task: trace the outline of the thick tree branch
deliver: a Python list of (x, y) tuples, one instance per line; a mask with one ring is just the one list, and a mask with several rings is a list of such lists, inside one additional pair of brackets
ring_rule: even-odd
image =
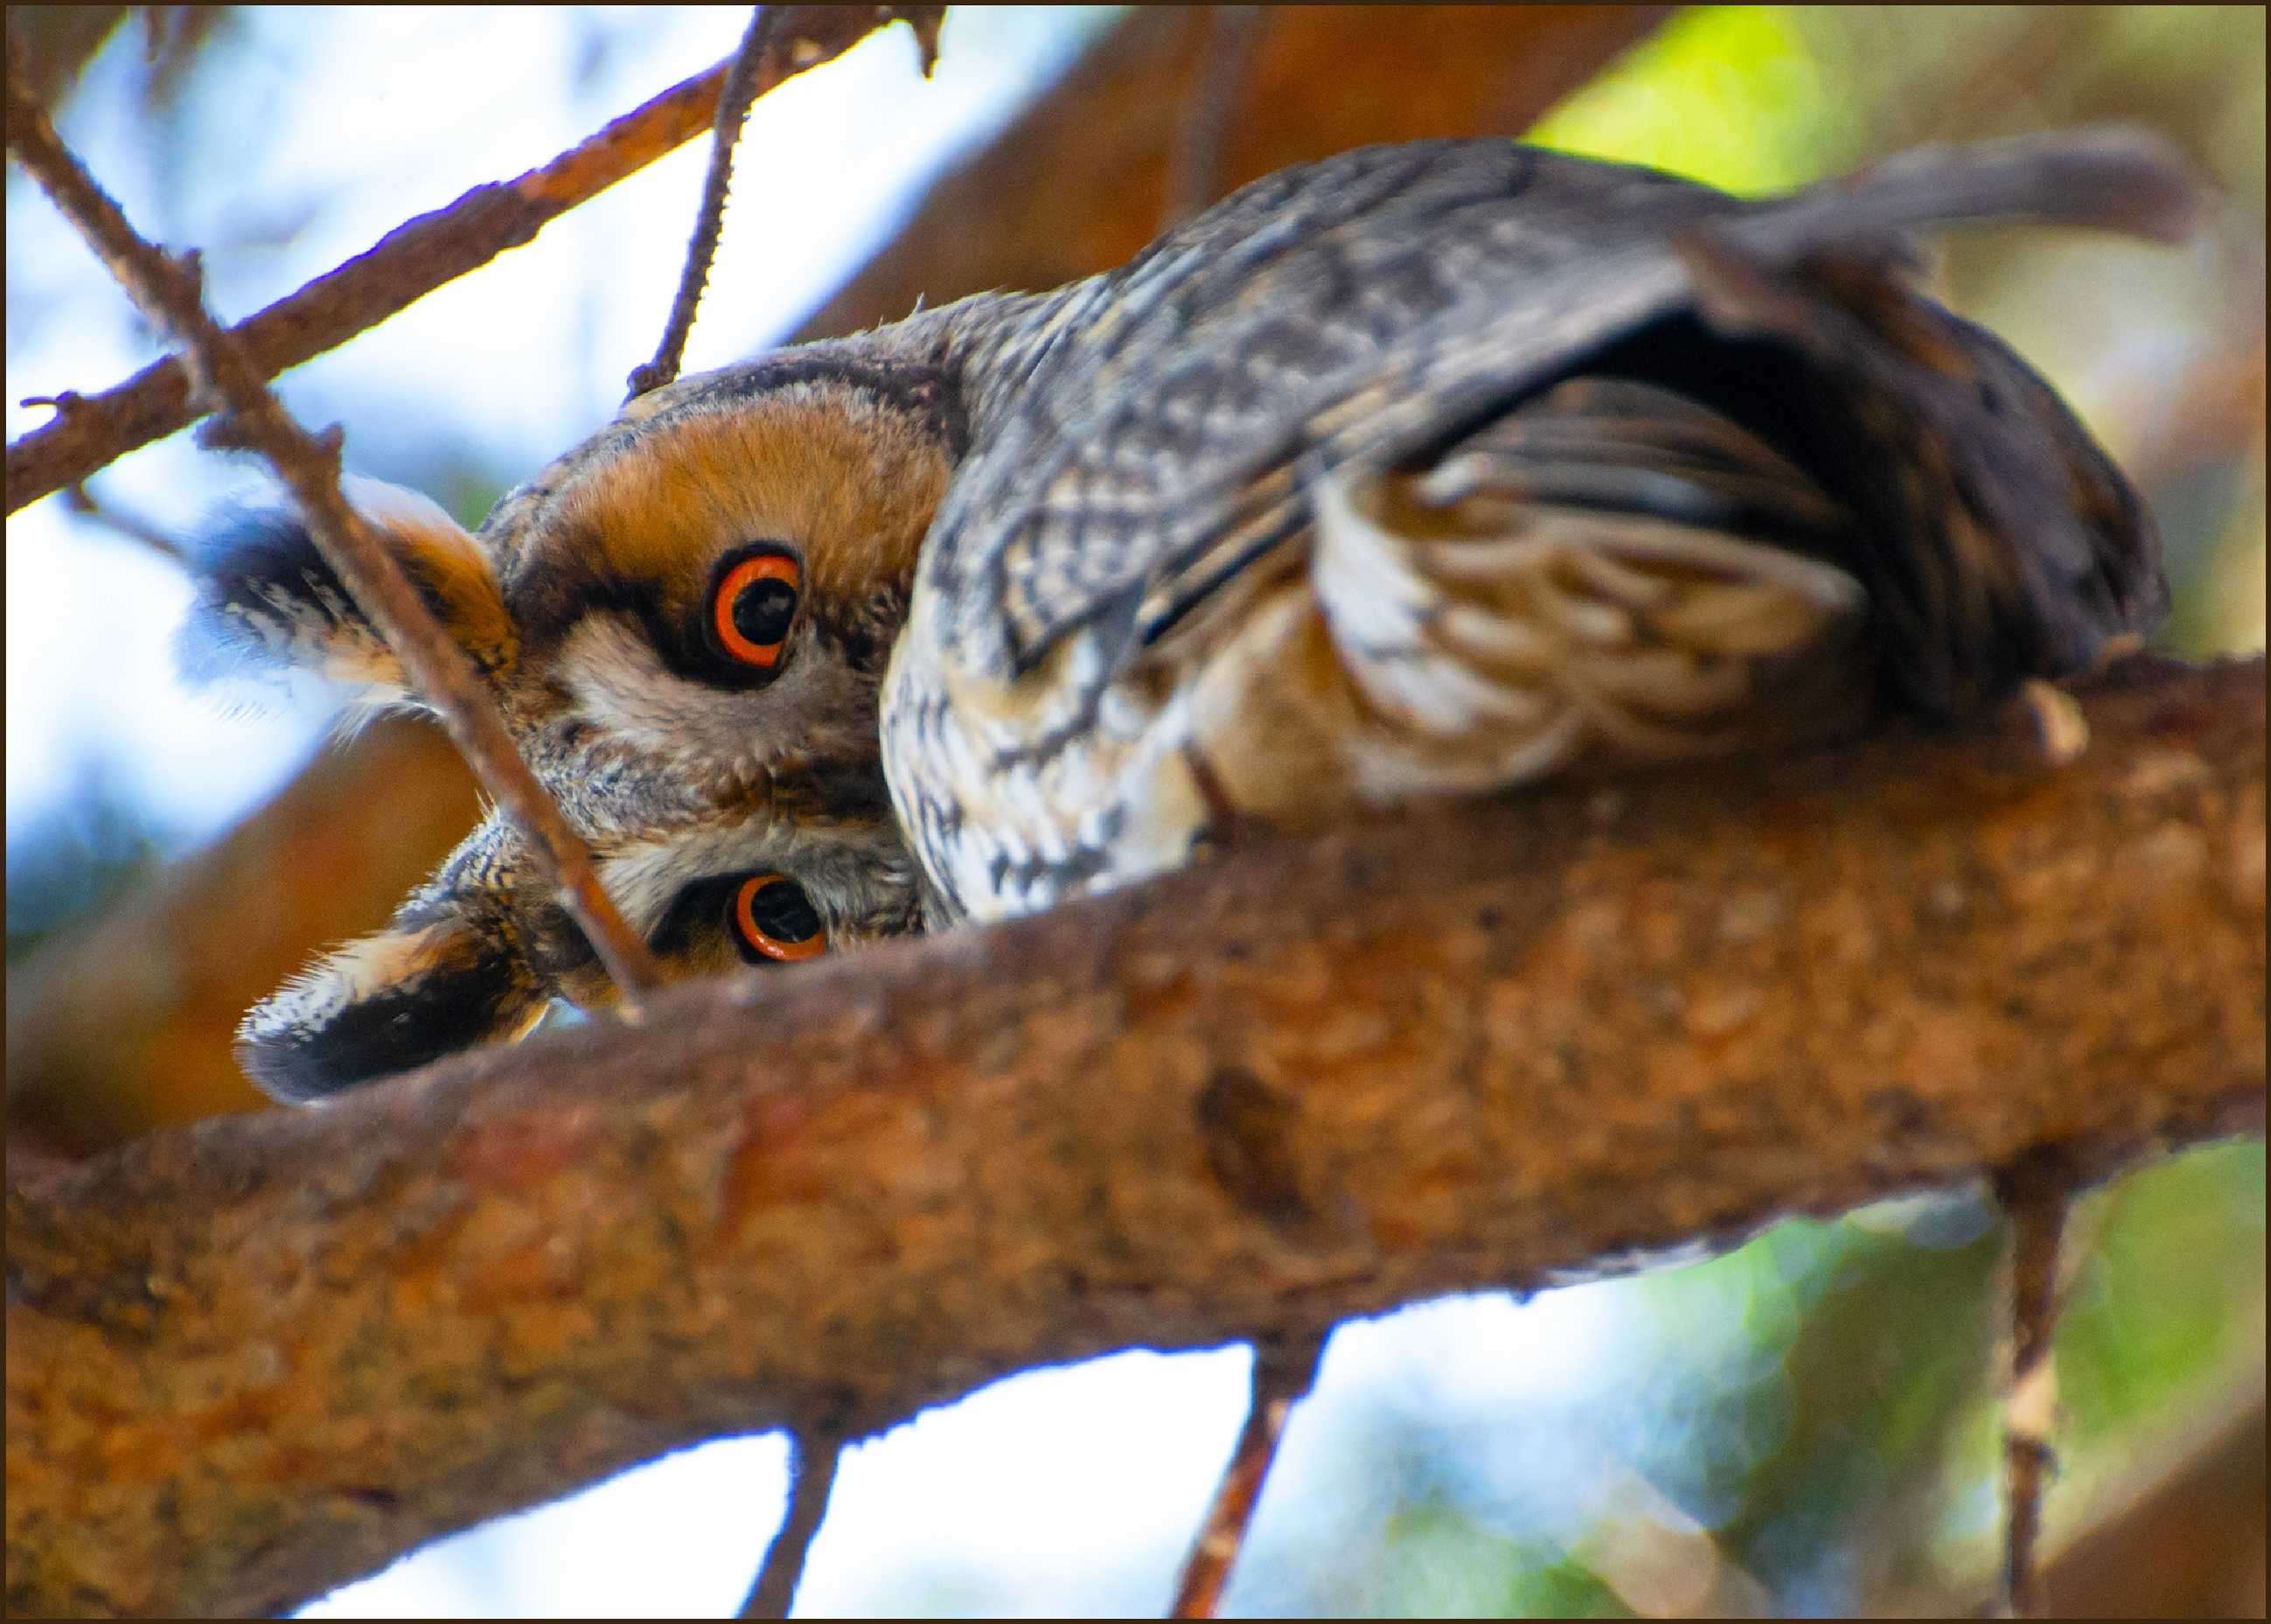
[[(723, 61), (614, 121), (581, 145), (514, 180), (475, 187), (446, 207), (407, 220), (366, 250), (230, 329), (264, 381), (366, 331), (453, 279), (533, 239), (545, 225), (712, 127), (718, 99), (730, 64)], [(8, 445), (5, 465), (7, 512), (88, 477), (124, 453), (188, 426), (202, 413), (180, 361), (170, 355), (97, 396), (61, 395), (56, 419)], [(927, 56), (936, 30), (936, 6), (787, 6), (774, 37), (780, 48), (754, 93), (840, 55), (870, 33), (905, 14)]]
[(597, 1024), (381, 1084), (323, 1110), (218, 1121), (11, 1181), (6, 1427), (8, 1599), (18, 1611), (276, 1612), (429, 1538), (701, 1437), (776, 1426), (873, 1429), (1012, 1370), (1137, 1344), (1176, 1349), (1307, 1330), (1447, 1291), (1560, 1279), (1686, 1241), (1730, 1242), (1776, 1218), (1969, 1178), (2055, 1143), (2081, 1178), (2173, 1144), (2260, 1127), (2264, 1072), (2264, 667), (2260, 659), (2195, 672), (2141, 661), (2086, 698), (2094, 741), (2078, 763), (2045, 770), (2022, 726), (1961, 739), (1902, 733), (1857, 747), (1447, 808), (1317, 841), (1258, 844), (1194, 871), (1029, 920), (663, 995), (644, 1031)]
[[(2190, 1448), (2175, 1451), (2171, 1466), (2156, 1482), (2148, 1476), (2135, 1498), (2081, 1532), (2051, 1563), (2044, 1578), (2050, 1615), (2065, 1618), (2260, 1618), (2266, 1615), (2266, 1419), (2260, 1367), (2253, 1374), (2252, 1403), (2228, 1404), (2211, 1418), (2221, 1424), (2199, 1430)], [(1925, 1616), (1930, 1609), (1919, 1606), (1910, 1616)], [(1941, 1607), (1963, 1605), (1951, 1598)]]

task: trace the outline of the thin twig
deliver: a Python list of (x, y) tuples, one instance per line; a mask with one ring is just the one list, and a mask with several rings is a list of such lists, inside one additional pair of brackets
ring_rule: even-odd
[[(547, 164), (510, 181), (476, 186), (447, 206), (403, 223), (371, 247), (235, 326), (230, 332), (264, 382), (375, 326), (442, 286), (534, 238), (545, 225), (712, 127), (716, 104), (730, 65), (723, 62), (663, 93)], [(122, 455), (189, 425), (201, 413), (182, 362), (169, 355), (99, 395), (56, 394), (71, 408), (8, 445), (5, 462), (7, 512), (88, 477)], [(782, 79), (833, 59), (867, 34), (894, 20), (908, 20), (926, 52), (932, 48), (940, 8), (802, 5), (784, 8), (778, 34), (789, 58)]]
[(57, 136), (45, 110), (21, 76), (11, 49), (5, 128), (9, 149), (80, 233), (148, 317), (175, 338), (195, 373), (196, 392), (208, 406), (226, 409), (230, 436), (264, 453), (291, 492), (320, 551), (403, 662), (418, 692), (435, 708), (485, 788), (513, 819), (622, 995), (624, 1015), (635, 1019), (637, 999), (660, 981), (652, 955), (607, 901), (584, 846), (526, 766), (470, 664), (374, 535), (345, 501), (339, 484), (340, 436), (335, 428), (312, 437), (284, 411), (242, 344), (218, 324), (204, 307), (201, 274), (193, 254), (175, 259), (139, 236)]
[(1270, 13), (1261, 5), (1210, 5), (1202, 25), (1204, 34), (1169, 162), (1163, 230), (1200, 212), (1221, 197), (1229, 133)]
[(2062, 1224), (2075, 1180), (2054, 1146), (2032, 1151), (1998, 1173), (1994, 1187), (2011, 1228), (2011, 1361), (2004, 1400), (2006, 1532), (1998, 1613), (2007, 1618), (2042, 1617), (2042, 1598), (2036, 1561), (2044, 1479), (2056, 1470), (2051, 1439), (2056, 1404), (2055, 1368), (2050, 1355), (2057, 1314), (2057, 1267)]
[(733, 151), (756, 93), (760, 59), (778, 56), (775, 42), (780, 12), (774, 5), (754, 6), (751, 18), (720, 93), (713, 125), (713, 144), (696, 223), (664, 332), (653, 358), (631, 370), (627, 400), (673, 381), (678, 375), (687, 341), (717, 249), (730, 181)]
[(1169, 1616), (1180, 1619), (1214, 1618), (1224, 1588), (1240, 1554), (1292, 1408), (1313, 1387), (1326, 1341), (1322, 1333), (1304, 1332), (1256, 1344), (1248, 1414), (1180, 1576)]
[(844, 1441), (842, 1437), (815, 1432), (792, 1437), (789, 1498), (782, 1523), (768, 1550), (737, 1616), (747, 1619), (786, 1619), (793, 1606), (808, 1552), (824, 1517)]
[(182, 543), (153, 521), (121, 505), (107, 494), (100, 499), (83, 484), (75, 484), (66, 489), (65, 497), (69, 510), (143, 546), (177, 565), (186, 564), (187, 555)]

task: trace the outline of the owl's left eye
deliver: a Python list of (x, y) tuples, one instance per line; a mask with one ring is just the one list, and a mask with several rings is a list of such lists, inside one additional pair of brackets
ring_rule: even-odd
[(728, 913), (729, 929), (744, 958), (755, 964), (759, 958), (791, 962), (818, 957), (825, 949), (822, 922), (802, 887), (778, 873), (751, 875), (735, 887)]
[(771, 673), (779, 664), (794, 616), (801, 585), (801, 565), (793, 554), (768, 543), (761, 545), (726, 562), (716, 579), (711, 596), (710, 628), (719, 652), (739, 665), (757, 673)]

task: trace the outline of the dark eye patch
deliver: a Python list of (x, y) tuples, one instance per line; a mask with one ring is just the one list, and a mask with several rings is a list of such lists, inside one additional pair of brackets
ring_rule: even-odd
[(724, 927), (723, 921), (744, 874), (735, 873), (704, 877), (681, 888), (649, 935), (649, 946), (659, 956), (682, 956), (697, 941), (717, 935)]
[[(547, 546), (545, 565), (517, 571), (505, 588), (509, 612), (520, 629), (524, 657), (538, 659), (565, 643), (585, 617), (599, 613), (618, 614), (635, 622), (640, 636), (672, 674), (723, 689), (763, 687), (783, 668), (778, 658), (767, 667), (733, 659), (721, 644), (714, 603), (719, 584), (735, 564), (760, 555), (792, 560), (800, 578), (801, 560), (795, 549), (779, 542), (760, 541), (734, 548), (715, 562), (702, 587), (689, 595), (666, 591), (664, 583), (646, 577), (610, 574), (604, 569), (607, 549), (587, 526), (584, 531), (562, 530), (557, 544)], [(799, 592), (793, 582), (758, 580), (735, 595), (727, 625), (747, 644), (780, 648), (795, 625)]]

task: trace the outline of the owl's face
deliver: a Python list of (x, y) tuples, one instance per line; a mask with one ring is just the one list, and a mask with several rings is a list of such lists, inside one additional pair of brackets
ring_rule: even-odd
[[(351, 480), (347, 491), (489, 683), (523, 754), (592, 852), (608, 894), (674, 977), (782, 965), (921, 927), (921, 882), (894, 824), (878, 759), (876, 694), (902, 618), (916, 553), (961, 450), (959, 408), (936, 371), (872, 336), (790, 352), (684, 381), (637, 400), (619, 420), (507, 497), (474, 535), (410, 492)], [(551, 996), (606, 1006), (616, 993), (509, 825), (493, 812), (383, 932), (329, 954), (246, 1017), (240, 1052), (249, 1072), (279, 1097), (309, 1099), (532, 1025)], [(182, 642), (185, 667), (197, 677), (248, 663), (308, 667), (363, 687), (374, 704), (410, 703), (398, 662), (353, 607), (293, 514), (251, 512), (226, 526), (203, 549), (200, 600)]]

